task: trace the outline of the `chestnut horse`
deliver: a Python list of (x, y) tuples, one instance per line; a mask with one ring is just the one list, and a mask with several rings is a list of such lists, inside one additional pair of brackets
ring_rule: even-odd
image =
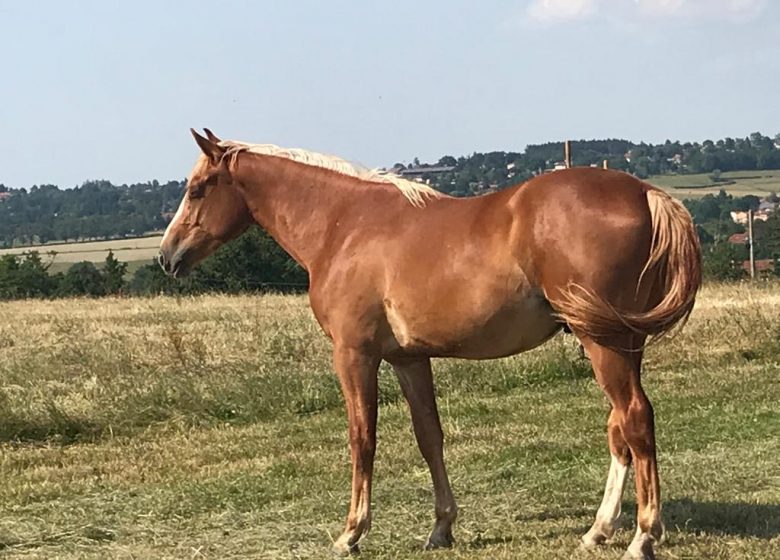
[(612, 404), (607, 426), (611, 462), (603, 500), (591, 529), (582, 538), (583, 546), (594, 547), (614, 534), (628, 469), (633, 462), (638, 502), (637, 531), (626, 553), (626, 558), (654, 558), (653, 545), (663, 534), (653, 410), (639, 380), (646, 337), (665, 333), (690, 315), (701, 279), (699, 242), (690, 217), (682, 205), (663, 192), (625, 173), (580, 167), (540, 176), (521, 185), (481, 197), (457, 199), (390, 174), (361, 170), (341, 159), (301, 150), (220, 140), (206, 129), (206, 138), (192, 131), (202, 154), (190, 175), (186, 193), (163, 238), (159, 260), (166, 272), (176, 277), (184, 276), (201, 260), (254, 224), (260, 224), (310, 275), (310, 303), (319, 324), (333, 342), (333, 360), (346, 403), (352, 464), (352, 495), (345, 530), (333, 545), (336, 553), (356, 552), (359, 539), (369, 531), (377, 413), (377, 369), (383, 358), (393, 366), (408, 404), (419, 448), (430, 469), (435, 497), (435, 523), (426, 547), (450, 547), (457, 509), (443, 460), (443, 436), (435, 400), (430, 358), (435, 357), (482, 359), (510, 356), (538, 346), (568, 324), (590, 355), (596, 380)]

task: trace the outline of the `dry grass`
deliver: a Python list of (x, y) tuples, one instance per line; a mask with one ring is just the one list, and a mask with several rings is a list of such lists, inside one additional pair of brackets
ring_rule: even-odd
[[(329, 345), (311, 317), (304, 297), (206, 297), (192, 298), (121, 299), (0, 303), (0, 534), (0, 556), (7, 558), (324, 558), (343, 521), (348, 499), (349, 462), (341, 398), (330, 366)], [(381, 372), (381, 403), (373, 531), (362, 549), (366, 558), (617, 558), (630, 539), (634, 513), (633, 492), (626, 492), (626, 527), (605, 550), (590, 555), (577, 551), (577, 538), (588, 527), (599, 501), (608, 464), (604, 430), (607, 406), (569, 337), (559, 336), (541, 349), (513, 358), (488, 362), (438, 361), (435, 366), (451, 476), (462, 510), (453, 551), (423, 553), (418, 550), (432, 523), (431, 489), (395, 380), (386, 369)], [(648, 350), (645, 383), (656, 409), (668, 538), (660, 550), (661, 558), (773, 558), (780, 547), (780, 425), (778, 371), (780, 344), (780, 285), (707, 286), (685, 332)]]
[[(84, 261), (103, 263), (111, 250), (119, 261), (129, 263), (133, 271), (139, 264), (148, 264), (157, 256), (163, 235), (150, 235), (144, 237), (73, 243), (60, 243), (29, 247), (20, 247), (9, 249), (0, 249), (0, 255), (7, 254), (20, 254), (31, 251), (38, 251), (45, 263), (51, 263), (50, 272), (54, 273), (66, 270), (73, 263)], [(49, 252), (57, 253), (50, 257)]]
[(665, 175), (653, 176), (648, 179), (650, 183), (664, 189), (674, 196), (681, 199), (692, 198), (700, 198), (708, 194), (717, 195), (721, 189), (736, 197), (751, 195), (763, 197), (772, 192), (780, 192), (780, 171), (764, 170), (746, 171), (725, 172), (720, 177), (721, 182), (713, 182), (709, 174), (673, 175)]

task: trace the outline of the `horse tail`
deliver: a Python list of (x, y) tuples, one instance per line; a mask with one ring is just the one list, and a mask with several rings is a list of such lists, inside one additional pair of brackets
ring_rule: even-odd
[(660, 300), (649, 310), (642, 312), (623, 311), (616, 308), (602, 297), (575, 283), (571, 283), (551, 301), (558, 314), (574, 331), (595, 339), (623, 335), (628, 331), (658, 337), (665, 335), (677, 325), (684, 325), (693, 309), (696, 294), (701, 284), (701, 250), (698, 235), (690, 215), (683, 204), (662, 191), (651, 187), (646, 193), (652, 227), (652, 237), (650, 254), (637, 282), (636, 294), (644, 281), (652, 281), (651, 294), (659, 294)]

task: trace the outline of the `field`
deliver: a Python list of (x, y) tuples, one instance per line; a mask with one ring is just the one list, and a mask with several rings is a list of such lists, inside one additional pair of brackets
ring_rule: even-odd
[[(128, 263), (128, 272), (132, 274), (138, 267), (150, 263), (157, 256), (162, 238), (161, 233), (142, 237), (110, 240), (72, 243), (58, 243), (32, 247), (21, 247), (10, 249), (0, 249), (0, 254), (19, 254), (35, 250), (39, 252), (44, 262), (52, 264), (48, 270), (52, 273), (64, 271), (74, 263), (84, 261), (96, 263), (103, 263), (109, 251), (113, 251), (115, 257), (120, 261)], [(50, 252), (57, 253), (51, 257)]]
[(699, 198), (709, 194), (717, 195), (721, 189), (736, 197), (751, 195), (763, 197), (772, 192), (780, 193), (780, 171), (737, 171), (722, 173), (718, 182), (713, 182), (709, 174), (681, 175), (662, 175), (650, 177), (647, 181), (664, 189), (674, 196), (681, 199), (692, 198)]
[[(11, 559), (153, 559), (325, 558), (342, 525), (349, 497), (349, 456), (342, 400), (330, 365), (329, 342), (320, 333), (302, 296), (206, 297), (191, 298), (119, 299), (0, 303), (0, 557)], [(488, 362), (441, 360), (435, 363), (450, 474), (461, 509), (453, 551), (423, 553), (419, 549), (431, 526), (433, 512), (429, 477), (414, 443), (407, 412), (392, 373), (383, 368), (372, 532), (362, 547), (365, 558), (398, 559), (618, 558), (632, 537), (635, 502), (631, 483), (624, 499), (624, 528), (604, 550), (590, 554), (577, 550), (578, 538), (589, 526), (601, 497), (609, 460), (605, 440), (606, 403), (570, 336), (560, 335), (544, 347), (518, 357)], [(706, 286), (688, 327), (679, 335), (648, 350), (644, 380), (656, 411), (667, 537), (659, 558), (777, 559), (780, 548), (780, 389), (780, 285)]]

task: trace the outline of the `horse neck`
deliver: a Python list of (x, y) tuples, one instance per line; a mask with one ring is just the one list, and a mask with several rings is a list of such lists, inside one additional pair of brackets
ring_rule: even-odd
[(267, 231), (293, 258), (309, 272), (326, 250), (331, 236), (332, 228), (354, 204), (354, 195), (360, 196), (359, 189), (355, 179), (330, 171), (277, 157), (254, 154), (242, 154), (235, 173), (237, 181), (243, 186), (246, 203), (255, 221)]

